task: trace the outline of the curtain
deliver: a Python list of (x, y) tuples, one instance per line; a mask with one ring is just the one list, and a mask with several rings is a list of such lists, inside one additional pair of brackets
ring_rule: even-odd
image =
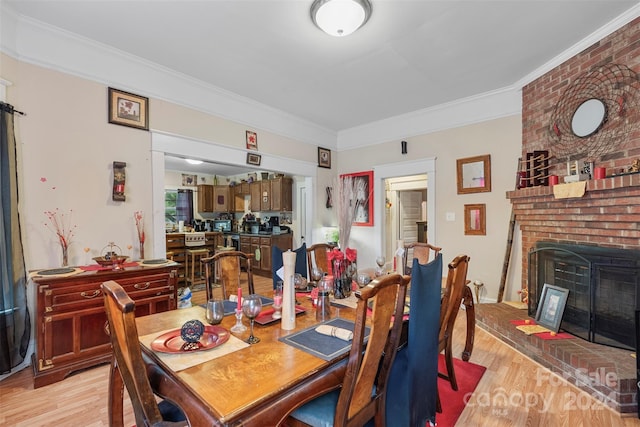
[(18, 193), (16, 148), (13, 117), (14, 110), (11, 105), (0, 102), (0, 189), (1, 197), (0, 224), (0, 275), (2, 290), (0, 298), (0, 374), (9, 374), (12, 368), (22, 363), (27, 352), (31, 330), (26, 298), (26, 272), (25, 268), (18, 210)]
[(194, 216), (193, 211), (193, 190), (189, 190), (179, 189), (177, 195), (176, 208), (177, 214), (176, 221), (184, 221), (185, 224), (191, 224)]

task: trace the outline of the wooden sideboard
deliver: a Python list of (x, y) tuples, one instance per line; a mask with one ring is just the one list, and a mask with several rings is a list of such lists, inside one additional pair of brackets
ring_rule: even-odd
[(36, 348), (32, 360), (34, 375), (34, 389), (62, 380), (72, 372), (110, 361), (111, 357), (111, 348), (110, 339), (106, 332), (107, 322), (102, 293), (100, 286), (104, 281), (113, 280), (119, 283), (136, 303), (136, 317), (175, 309), (177, 300), (176, 271), (176, 263), (167, 266), (157, 267), (132, 267), (119, 271), (98, 271), (84, 272), (65, 277), (32, 276), (36, 289)]

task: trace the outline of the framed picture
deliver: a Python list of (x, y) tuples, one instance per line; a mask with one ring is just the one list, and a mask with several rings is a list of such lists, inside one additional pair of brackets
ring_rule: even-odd
[(464, 228), (465, 226), (464, 235), (486, 235), (486, 204), (464, 204)]
[(331, 168), (331, 150), (326, 148), (318, 147), (318, 166), (320, 167), (327, 168)]
[(247, 153), (247, 161), (246, 159), (247, 164), (259, 166), (261, 163), (261, 155), (252, 153)]
[(257, 133), (252, 131), (247, 130), (246, 133), (246, 148), (249, 149), (254, 150), (258, 150), (257, 139)]
[(145, 130), (149, 130), (148, 119), (148, 98), (122, 91), (112, 88), (108, 88), (108, 105), (109, 123), (121, 125)]
[(486, 192), (491, 192), (491, 164), (490, 155), (483, 155), (473, 157), (457, 159), (457, 194), (463, 194)]
[(362, 185), (357, 184), (361, 190), (356, 195), (356, 212), (354, 218), (353, 225), (358, 226), (373, 226), (373, 212), (374, 190), (373, 171), (361, 172), (341, 175), (340, 178), (350, 177), (357, 181), (361, 182)]
[(536, 323), (547, 328), (556, 333), (559, 331), (569, 291), (570, 290), (544, 283), (535, 319)]
[(197, 184), (197, 175), (186, 174), (182, 174), (182, 185), (185, 186), (196, 186)]

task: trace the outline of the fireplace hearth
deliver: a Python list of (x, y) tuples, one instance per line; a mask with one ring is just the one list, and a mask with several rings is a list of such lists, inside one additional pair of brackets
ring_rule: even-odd
[(557, 243), (553, 242), (537, 242), (535, 248), (529, 253), (528, 268), (529, 303), (528, 308), (529, 315), (535, 316), (542, 289), (545, 283), (568, 289), (569, 293), (561, 327), (565, 331), (591, 342), (632, 350), (636, 350), (635, 310), (640, 310), (640, 290), (639, 286), (640, 260), (640, 251), (596, 246)]

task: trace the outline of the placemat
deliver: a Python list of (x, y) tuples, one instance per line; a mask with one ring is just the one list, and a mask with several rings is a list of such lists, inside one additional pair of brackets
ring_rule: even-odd
[(227, 342), (219, 346), (209, 350), (189, 352), (177, 354), (158, 352), (151, 350), (151, 343), (159, 336), (176, 328), (158, 332), (140, 337), (139, 339), (142, 344), (149, 349), (165, 364), (171, 369), (176, 372), (183, 370), (231, 353), (249, 346), (249, 344), (232, 335)]
[(340, 299), (336, 299), (332, 297), (330, 302), (332, 305), (343, 306), (356, 309), (357, 305), (357, 299), (354, 293), (353, 293), (348, 297)]
[[(315, 328), (322, 324), (333, 326), (350, 330), (354, 330), (354, 322), (340, 318), (336, 318), (312, 326), (288, 336), (278, 339), (283, 342), (313, 355), (327, 361), (332, 360), (350, 350), (352, 343), (349, 341), (345, 341), (338, 338), (321, 334), (315, 331)], [(370, 328), (366, 326), (365, 335), (365, 342), (368, 339)]]
[[(223, 300), (224, 312), (224, 316), (234, 315), (237, 307), (237, 301)], [(263, 307), (268, 306), (273, 304), (273, 299), (264, 296), (260, 296), (262, 303)], [(206, 303), (199, 305), (206, 309)]]
[(29, 272), (29, 278), (41, 278), (45, 277), (50, 278), (66, 277), (74, 275), (83, 272), (81, 268), (73, 267), (66, 268), (43, 269)]

